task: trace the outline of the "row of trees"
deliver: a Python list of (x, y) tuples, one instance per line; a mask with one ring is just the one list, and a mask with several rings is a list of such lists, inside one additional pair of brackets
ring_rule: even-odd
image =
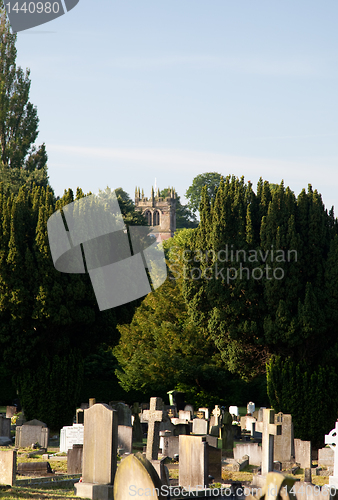
[[(250, 182), (213, 172), (197, 176), (186, 193), (187, 207), (177, 200), (177, 235), (164, 244), (169, 268), (169, 278), (162, 286), (143, 300), (111, 310), (99, 312), (88, 275), (64, 274), (54, 270), (48, 244), (47, 221), (54, 211), (86, 195), (79, 188), (75, 196), (70, 189), (58, 200), (48, 182), (45, 144), (37, 147), (38, 121), (36, 108), (29, 102), (30, 74), (16, 67), (15, 35), (11, 34), (3, 8), (0, 14), (0, 222), (2, 228), (0, 243), (0, 379), (10, 379), (12, 384), (3, 385), (1, 398), (18, 391), (28, 418), (39, 418), (55, 429), (72, 420), (75, 403), (94, 394), (101, 400), (121, 398), (130, 401), (156, 394), (164, 396), (169, 389), (185, 390), (189, 400), (197, 405), (244, 403), (249, 399), (267, 405), (267, 392), (274, 409), (293, 414), (296, 436), (320, 445), (337, 418), (338, 400), (336, 393), (338, 370), (337, 316), (338, 312), (338, 225), (332, 210), (327, 213), (320, 195), (310, 187), (297, 196), (287, 187), (260, 180), (255, 192)], [(117, 193), (125, 224), (144, 225), (145, 221), (125, 192), (118, 188)], [(99, 196), (108, 199), (112, 192), (108, 189)], [(319, 414), (322, 425), (317, 425)]]

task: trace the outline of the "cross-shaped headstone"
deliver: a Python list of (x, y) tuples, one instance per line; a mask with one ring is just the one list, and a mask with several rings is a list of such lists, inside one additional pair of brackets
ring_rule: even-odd
[(263, 422), (256, 422), (256, 429), (258, 432), (262, 432), (262, 459), (261, 474), (264, 475), (273, 470), (274, 441), (274, 435), (281, 435), (282, 431), (282, 424), (274, 424), (275, 411), (271, 409), (263, 409)]
[(338, 483), (338, 421), (337, 421), (334, 429), (332, 429), (328, 435), (325, 435), (325, 444), (328, 444), (330, 447), (334, 452), (334, 467), (333, 476), (330, 476), (330, 482), (329, 480), (330, 485), (337, 485)]
[(214, 425), (217, 426), (220, 424), (219, 420), (220, 414), (221, 416), (221, 411), (217, 404), (215, 407), (212, 413), (214, 417)]
[(154, 397), (150, 399), (150, 410), (143, 410), (143, 419), (148, 422), (147, 446), (146, 451), (146, 458), (149, 460), (158, 460), (159, 442), (159, 435), (160, 423), (163, 418), (163, 404), (161, 398)]

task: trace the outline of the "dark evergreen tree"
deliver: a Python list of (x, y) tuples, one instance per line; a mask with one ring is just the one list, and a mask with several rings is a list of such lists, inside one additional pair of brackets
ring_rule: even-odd
[[(210, 201), (205, 187), (202, 195), (200, 215), (201, 220), (194, 239), (187, 248), (195, 257), (187, 264), (188, 279), (183, 281), (183, 293), (189, 313), (195, 324), (207, 331), (214, 340), (227, 367), (247, 379), (265, 371), (265, 364), (273, 354), (280, 356), (282, 360), (289, 359), (297, 365), (306, 364), (310, 376), (321, 373), (321, 367), (336, 370), (337, 320), (337, 223), (331, 210), (329, 214), (324, 206), (320, 195), (309, 186), (308, 191), (303, 190), (297, 198), (291, 190), (282, 185), (270, 187), (269, 183), (260, 180), (255, 194), (250, 183), (245, 184), (243, 178), (227, 177), (220, 185), (214, 199)], [(286, 407), (278, 408), (287, 411)]]
[[(30, 192), (22, 186), (17, 195), (0, 189), (0, 222), (3, 229), (0, 239), (0, 348), (6, 368), (13, 378), (15, 387), (18, 391), (27, 418), (39, 418), (55, 430), (66, 423), (71, 423), (82, 385), (84, 360), (87, 355), (94, 352), (102, 342), (112, 346), (118, 342), (117, 322), (125, 323), (131, 320), (135, 304), (129, 304), (111, 310), (99, 311), (88, 275), (59, 273), (54, 267), (50, 253), (47, 231), (47, 220), (54, 212), (74, 200), (72, 191), (68, 190), (56, 204), (50, 188), (34, 187)], [(83, 192), (78, 188), (77, 198), (84, 197)], [(126, 218), (133, 218), (127, 209)]]

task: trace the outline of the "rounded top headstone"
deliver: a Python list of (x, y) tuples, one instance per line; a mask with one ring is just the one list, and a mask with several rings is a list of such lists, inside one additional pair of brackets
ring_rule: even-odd
[(250, 401), (247, 405), (247, 413), (251, 414), (251, 416), (254, 412), (255, 410), (255, 403), (251, 402)]
[(114, 500), (124, 500), (132, 496), (150, 496), (152, 500), (163, 500), (167, 498), (163, 490), (163, 486), (161, 481), (151, 462), (144, 457), (140, 452), (134, 455), (130, 455), (123, 459), (116, 472), (114, 483)]

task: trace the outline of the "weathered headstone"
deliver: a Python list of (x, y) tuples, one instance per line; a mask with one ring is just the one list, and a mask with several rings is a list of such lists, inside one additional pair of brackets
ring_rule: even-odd
[(329, 447), (325, 447), (318, 450), (318, 465), (324, 466), (326, 467), (330, 466), (333, 467), (334, 463), (334, 451)]
[(296, 463), (300, 464), (301, 468), (305, 469), (307, 468), (311, 468), (312, 463), (311, 456), (311, 441), (303, 441), (300, 439), (294, 439), (295, 459)]
[(282, 424), (282, 435), (274, 435), (274, 461), (279, 461), (283, 463), (292, 461), (292, 457), (294, 457), (294, 442), (293, 427), (292, 418), (291, 414), (283, 414), (281, 412), (275, 415), (275, 424)]
[(116, 470), (117, 462), (118, 421), (116, 412), (104, 404), (96, 404), (85, 411), (84, 420), (83, 466), (82, 477), (82, 482), (76, 483), (75, 486), (77, 496), (93, 499), (96, 498), (113, 499), (113, 483)]
[(282, 430), (281, 424), (274, 424), (275, 411), (272, 409), (263, 409), (263, 422), (256, 422), (256, 427), (259, 432), (262, 432), (262, 458), (261, 475), (264, 476), (273, 470), (274, 444), (274, 436), (281, 434)]
[(149, 460), (158, 460), (159, 441), (159, 437), (160, 423), (163, 418), (163, 403), (161, 398), (154, 397), (150, 399), (150, 410), (143, 410), (143, 417), (148, 423), (147, 445), (146, 454), (146, 458)]
[(134, 403), (132, 410), (132, 414), (134, 418), (132, 429), (133, 428), (132, 434), (133, 438), (133, 442), (142, 443), (143, 439), (143, 433), (139, 415), (140, 411), (139, 405), (138, 403)]
[(76, 424), (83, 424), (84, 422), (84, 409), (80, 408), (79, 407), (76, 411)]
[(197, 485), (208, 486), (208, 445), (204, 436), (182, 436), (179, 437), (179, 486), (186, 488), (196, 488)]
[(251, 402), (250, 401), (247, 405), (247, 412), (249, 415), (253, 415), (253, 414), (255, 410), (255, 403)]
[(163, 443), (162, 452), (163, 456), (168, 456), (166, 457), (174, 458), (174, 456), (179, 454), (179, 436), (163, 436), (162, 441), (163, 439)]
[(185, 411), (189, 411), (190, 413), (190, 421), (193, 418), (194, 414), (194, 409), (192, 405), (189, 404), (185, 405), (184, 410)]
[(89, 401), (89, 408), (90, 408), (96, 404), (96, 399), (94, 398), (90, 398)]
[(193, 419), (192, 433), (195, 434), (200, 435), (204, 435), (208, 434), (208, 421), (204, 419), (198, 418), (194, 418), (196, 419)]
[(119, 425), (118, 426), (118, 449), (123, 449), (123, 453), (132, 453), (132, 436), (133, 428), (129, 426)]
[(73, 445), (78, 444), (83, 444), (84, 436), (84, 424), (73, 424), (73, 426), (65, 426), (61, 429), (60, 434), (60, 452), (67, 453), (68, 449), (72, 449)]
[(229, 412), (230, 414), (235, 416), (236, 417), (240, 416), (239, 415), (239, 411), (238, 406), (229, 406)]
[(221, 431), (222, 443), (222, 448), (226, 450), (229, 450), (233, 448), (234, 436), (235, 427), (232, 424), (232, 416), (229, 412), (225, 412), (223, 416), (223, 422)]
[(191, 417), (190, 411), (179, 410), (179, 417), (177, 417), (181, 420), (188, 421), (190, 421)]
[(0, 436), (6, 437), (10, 438), (11, 436), (11, 432), (10, 434), (11, 428), (11, 419), (0, 415)]
[(15, 444), (16, 448), (32, 447), (32, 444), (38, 443), (43, 448), (47, 448), (48, 446), (49, 430), (45, 423), (44, 423), (35, 419), (24, 424), (24, 425), (16, 427), (16, 431)]
[(241, 460), (245, 456), (249, 456), (249, 464), (257, 466), (261, 465), (262, 459), (262, 447), (257, 443), (237, 443), (233, 449), (234, 459), (237, 461)]
[(201, 407), (200, 409), (199, 407), (199, 411), (203, 411), (204, 413), (204, 418), (207, 420), (209, 420), (209, 409), (205, 407)]
[(220, 409), (217, 404), (212, 412), (212, 415), (210, 419), (210, 423), (209, 428), (210, 428), (209, 433), (214, 436), (220, 437), (221, 417), (221, 409)]
[(153, 500), (163, 500), (167, 498), (163, 491), (163, 485), (159, 477), (152, 464), (142, 455), (142, 454), (138, 453), (124, 458), (119, 466), (115, 477), (114, 486), (114, 500), (126, 500), (126, 499), (134, 496), (141, 497), (149, 497)]
[(329, 485), (337, 489), (338, 489), (338, 421), (337, 421), (334, 429), (332, 429), (328, 435), (325, 435), (325, 444), (329, 445), (330, 447), (334, 452), (334, 465), (333, 476), (329, 476)]
[(125, 403), (119, 402), (115, 404), (111, 407), (117, 411), (118, 419), (118, 425), (131, 426), (132, 426), (131, 419), (132, 412), (128, 405), (127, 406)]
[(7, 406), (6, 409), (6, 418), (10, 418), (11, 419), (17, 412), (17, 407), (15, 406)]
[(185, 406), (185, 402), (184, 401), (185, 397), (185, 393), (180, 391), (176, 391), (175, 390), (171, 391), (166, 392), (169, 396), (169, 404), (172, 406), (176, 406), (177, 410), (183, 410)]
[(74, 444), (72, 449), (67, 450), (67, 473), (70, 474), (81, 474), (82, 472), (83, 449), (83, 445), (81, 444)]
[(0, 450), (0, 485), (7, 485), (11, 486), (14, 484), (16, 477), (16, 451), (11, 450), (5, 451)]

